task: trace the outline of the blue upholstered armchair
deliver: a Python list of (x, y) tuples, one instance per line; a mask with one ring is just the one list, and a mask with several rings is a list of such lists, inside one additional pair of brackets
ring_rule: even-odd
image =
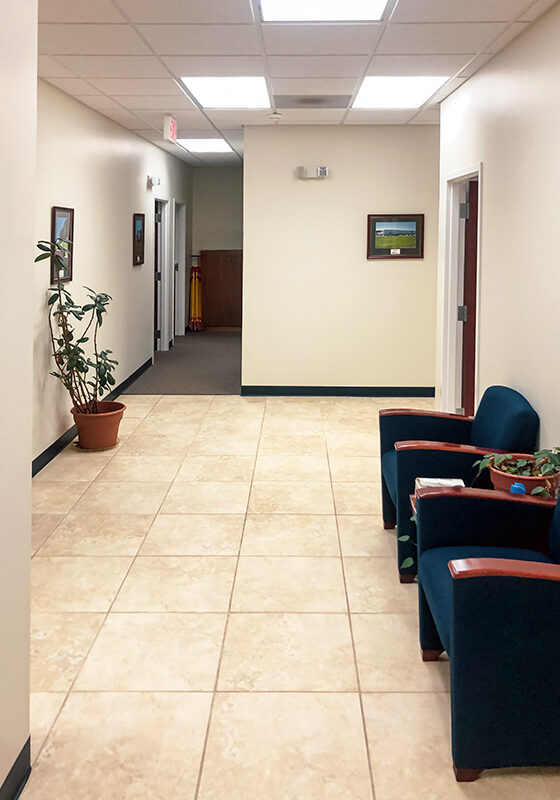
[(471, 489), (421, 489), (418, 493), (418, 561), (420, 640), (424, 661), (435, 661), (444, 649), (450, 657), (452, 752), (457, 781), (473, 781), (484, 768), (560, 765), (560, 682), (557, 677), (560, 655), (560, 504), (499, 492)]
[(467, 417), (459, 415), (406, 409), (393, 409), (380, 411), (380, 431), (383, 517), (385, 529), (398, 528), (398, 563), (401, 583), (412, 582), (417, 571), (416, 562), (415, 526), (411, 521), (410, 495), (414, 492), (415, 477), (436, 478), (461, 478), (468, 487), (476, 474), (472, 465), (487, 453), (499, 451), (525, 453), (534, 451), (538, 434), (539, 420), (537, 413), (523, 396), (513, 389), (502, 386), (494, 386), (487, 389), (482, 398), (475, 416)]

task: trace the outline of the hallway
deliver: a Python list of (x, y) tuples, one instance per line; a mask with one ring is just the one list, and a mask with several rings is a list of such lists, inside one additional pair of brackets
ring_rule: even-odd
[(241, 387), (241, 331), (203, 331), (176, 338), (174, 346), (167, 352), (156, 352), (154, 364), (125, 391), (126, 395), (239, 395)]
[(32, 563), (32, 744), (34, 768), (22, 800), (373, 800), (451, 800), (468, 797), (492, 800), (552, 800), (560, 789), (560, 771), (509, 770), (485, 772), (475, 785), (456, 784), (451, 767), (447, 661), (426, 665), (419, 657), (415, 586), (397, 583), (394, 534), (383, 531), (380, 518), (378, 409), (392, 405), (432, 408), (434, 401), (413, 399), (129, 396), (119, 446), (109, 453), (83, 453), (70, 446), (34, 479), (34, 557)]

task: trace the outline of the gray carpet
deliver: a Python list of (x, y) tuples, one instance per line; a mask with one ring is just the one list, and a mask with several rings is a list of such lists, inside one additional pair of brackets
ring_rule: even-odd
[(166, 394), (171, 395), (194, 394), (214, 395), (229, 394), (239, 395), (241, 386), (241, 333), (237, 331), (187, 333), (184, 337), (176, 338), (174, 347), (168, 352), (158, 352), (155, 356), (155, 363), (126, 390), (125, 394)]

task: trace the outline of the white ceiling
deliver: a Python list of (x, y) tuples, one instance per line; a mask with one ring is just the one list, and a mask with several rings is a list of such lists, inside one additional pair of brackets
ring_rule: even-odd
[[(438, 124), (440, 102), (558, 0), (391, 0), (381, 23), (322, 23), (316, 24), (262, 23), (258, 0), (39, 0), (39, 75), (82, 102), (193, 165), (238, 164), (243, 155), (243, 124), (342, 124)], [(346, 95), (349, 100), (344, 109), (323, 108), (281, 109), (280, 123), (270, 120), (271, 111), (203, 111), (178, 83), (181, 76), (265, 76), (274, 108), (274, 95), (313, 96)], [(365, 75), (450, 75), (448, 83), (420, 110), (366, 111), (349, 109)], [(195, 157), (162, 140), (163, 118), (167, 112), (177, 118), (180, 137), (224, 137), (234, 149), (234, 153)]]

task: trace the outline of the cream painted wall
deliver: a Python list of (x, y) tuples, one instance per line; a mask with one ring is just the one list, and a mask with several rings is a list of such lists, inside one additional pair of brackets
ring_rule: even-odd
[[(435, 332), (438, 196), (438, 128), (430, 126), (374, 126), (252, 127), (245, 130), (245, 183), (243, 385), (384, 387), (435, 385)], [(366, 260), (367, 213), (424, 213), (426, 228), (424, 260)], [(327, 164), (331, 173), (325, 181), (300, 181), (294, 175), (298, 165)]]
[(25, 744), (29, 734), (29, 573), (30, 549), (31, 376), (32, 364), (31, 331), (28, 323), (29, 307), (29, 287), (32, 280), (33, 225), (29, 199), (33, 193), (35, 157), (37, 15), (37, 0), (14, 4), (8, 0), (0, 0), (0, 18), (11, 23), (0, 28), (0, 100), (3, 110), (0, 120), (0, 171), (4, 188), (0, 202), (0, 235), (4, 247), (1, 261), (0, 366), (1, 370), (0, 415), (2, 454), (0, 461), (0, 627), (0, 787)]
[[(541, 442), (544, 446), (560, 444), (560, 380), (558, 376), (558, 313), (560, 293), (560, 274), (558, 252), (558, 197), (559, 187), (560, 71), (558, 65), (558, 44), (560, 40), (560, 6), (555, 6), (443, 103), (441, 128), (442, 232), (445, 225), (444, 195), (447, 175), (481, 161), (483, 173), (481, 227), (479, 332), (480, 338), (478, 361), (480, 394), (490, 384), (502, 383), (517, 388), (531, 401), (541, 416)], [(441, 247), (439, 290), (442, 297), (445, 278), (444, 255)], [(443, 348), (440, 319), (437, 356), (441, 367)]]
[[(75, 208), (74, 249), (74, 279), (70, 287), (76, 298), (84, 298), (84, 285), (109, 293), (114, 298), (101, 332), (103, 346), (113, 349), (119, 362), (116, 374), (117, 384), (125, 379), (153, 355), (153, 258), (154, 202), (156, 198), (169, 201), (169, 246), (172, 242), (173, 200), (186, 204), (188, 213), (192, 213), (192, 168), (43, 81), (39, 81), (37, 163), (37, 178), (35, 198), (35, 239), (50, 239), (50, 213), (53, 205)], [(49, 373), (51, 367), (46, 310), (49, 267), (46, 261), (33, 266), (32, 299), (34, 328), (33, 453), (36, 457), (71, 426), (70, 401), (60, 384)], [(132, 215), (136, 212), (146, 214), (145, 264), (140, 267), (132, 267)], [(147, 188), (148, 174), (160, 176), (161, 184), (152, 190)]]
[(200, 250), (213, 249), (241, 249), (243, 245), (243, 168), (217, 168), (194, 168), (193, 173), (193, 253), (199, 254)]

